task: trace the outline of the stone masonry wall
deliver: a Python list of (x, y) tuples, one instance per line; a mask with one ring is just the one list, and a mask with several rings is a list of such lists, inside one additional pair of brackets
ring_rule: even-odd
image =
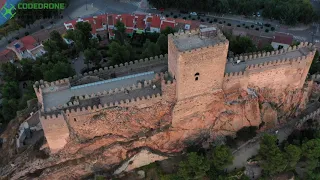
[[(108, 134), (119, 135), (126, 134), (129, 130), (131, 135), (137, 135), (138, 132), (131, 123), (136, 122), (138, 128), (142, 123), (144, 126), (151, 122), (147, 119), (151, 119), (154, 117), (159, 117), (155, 119), (161, 120), (163, 116), (170, 115), (170, 113), (166, 115), (170, 110), (171, 104), (174, 103), (175, 98), (171, 94), (175, 94), (175, 82), (166, 82), (163, 80), (164, 74), (160, 74), (154, 79), (154, 83), (161, 82), (161, 89), (163, 89), (162, 94), (154, 94), (150, 96), (143, 97), (139, 97), (118, 102), (113, 102), (109, 104), (89, 106), (87, 107), (73, 107), (69, 106), (67, 110), (60, 111), (57, 123), (61, 124), (63, 121), (70, 128), (71, 137), (75, 137), (82, 142), (83, 141)], [(43, 129), (46, 133), (47, 140), (51, 149), (61, 149), (66, 143), (62, 141), (53, 141), (54, 133), (52, 128), (56, 128), (57, 132), (61, 130), (56, 126), (54, 121), (48, 121), (49, 117), (42, 117), (45, 128)], [(154, 128), (155, 124), (154, 124), (147, 125)], [(63, 129), (66, 131), (69, 133), (69, 129)], [(61, 146), (55, 145), (59, 142)], [(124, 125), (128, 123), (128, 127)], [(50, 125), (51, 122), (53, 126)]]
[(226, 60), (228, 49), (228, 42), (226, 41), (215, 45), (203, 48), (196, 49), (191, 51), (183, 52), (180, 56), (178, 62), (176, 80), (177, 78), (177, 99), (180, 100), (191, 97), (211, 92), (212, 90), (221, 89), (223, 84), (223, 80), (225, 69)]
[(165, 64), (169, 63), (168, 62), (168, 54), (164, 54), (166, 55), (162, 55), (143, 59), (127, 62), (126, 63), (113, 66), (106, 67), (98, 69), (99, 70), (90, 71), (87, 73), (82, 74), (73, 76), (74, 77), (69, 77), (69, 81), (73, 84), (77, 84), (78, 83), (77, 81), (82, 78), (89, 75), (90, 76), (103, 76), (105, 75), (109, 76), (113, 73), (120, 73), (118, 74), (129, 72), (132, 70), (143, 69), (145, 69), (151, 66), (155, 66)]
[(282, 64), (274, 64), (262, 65), (259, 67), (247, 67), (249, 82), (249, 86), (258, 87), (262, 88), (263, 87), (269, 87), (273, 89), (286, 89), (287, 87), (291, 89), (301, 89), (304, 83), (314, 55), (315, 54), (311, 53), (307, 57), (303, 57), (302, 59), (284, 60)]
[(42, 125), (47, 141), (52, 153), (54, 153), (61, 149), (67, 144), (69, 137), (69, 130), (66, 122), (62, 114), (57, 114), (59, 115), (45, 116), (40, 116), (40, 121)]
[[(141, 125), (145, 127), (145, 131), (149, 131), (150, 128), (156, 128), (154, 127), (160, 124), (149, 124), (151, 123), (150, 119), (160, 120), (166, 118), (165, 117), (170, 110), (172, 99), (164, 93), (163, 97), (159, 94), (146, 97), (139, 97), (132, 101), (128, 100), (114, 103), (102, 106), (102, 105), (84, 108), (79, 108), (67, 110), (65, 112), (67, 119), (67, 121), (70, 127), (79, 140), (83, 141), (108, 134), (119, 136), (126, 136), (126, 134), (132, 136), (142, 133), (140, 127)], [(170, 119), (166, 119), (167, 123)]]
[(177, 48), (174, 44), (172, 37), (172, 35), (168, 35), (168, 66), (168, 70), (171, 76), (174, 78), (177, 76), (177, 67), (180, 54), (180, 53)]
[[(308, 72), (314, 56), (315, 51), (308, 53), (308, 55), (292, 59), (288, 59), (288, 58), (266, 63), (253, 65), (248, 66), (244, 72), (240, 72), (225, 74), (223, 88), (225, 90), (236, 90), (240, 88), (245, 89), (249, 86), (263, 88), (267, 87), (271, 89), (287, 89), (285, 88), (294, 89), (301, 89), (303, 86)], [(252, 58), (252, 54), (251, 56), (244, 58), (243, 56), (237, 59), (244, 60), (251, 60), (247, 58)], [(308, 46), (308, 44), (304, 44), (299, 47)], [(270, 56), (269, 52), (266, 56)]]

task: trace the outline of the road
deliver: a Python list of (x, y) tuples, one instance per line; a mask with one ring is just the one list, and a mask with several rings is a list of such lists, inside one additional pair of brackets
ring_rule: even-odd
[[(248, 165), (247, 160), (251, 158), (253, 156), (258, 154), (258, 151), (260, 147), (259, 142), (260, 144), (259, 138), (264, 134), (259, 134), (259, 135), (246, 143), (240, 147), (235, 151), (233, 153), (234, 156), (233, 165), (229, 166), (228, 169), (230, 171), (234, 170), (236, 168), (246, 167), (247, 174), (251, 177), (253, 176), (258, 177), (259, 173), (261, 173), (261, 168), (257, 168), (257, 166)], [(280, 143), (285, 140), (286, 140), (288, 136), (292, 133), (295, 128), (296, 123), (304, 116), (309, 114), (320, 108), (320, 103), (316, 102), (308, 105), (307, 109), (304, 110), (299, 117), (291, 120), (286, 124), (278, 128), (271, 130), (270, 129), (267, 133), (271, 134), (276, 135)], [(277, 135), (274, 131), (278, 130)]]
[[(130, 13), (128, 14), (140, 12), (147, 13), (153, 13), (160, 14), (161, 12), (154, 10), (148, 9), (148, 5), (146, 0), (138, 1), (140, 0), (74, 0), (70, 0), (70, 4), (63, 13), (63, 19), (45, 20), (38, 22), (26, 29), (21, 29), (18, 31), (12, 33), (5, 38), (0, 40), (0, 50), (4, 49), (8, 43), (8, 40), (14, 40), (15, 37), (22, 37), (26, 31), (31, 34), (39, 30), (41, 25), (45, 26), (45, 28), (49, 29), (53, 26), (59, 26), (63, 25), (63, 22), (80, 17), (90, 17), (90, 16), (108, 13), (117, 13), (115, 14)], [(208, 15), (202, 18), (204, 19), (208, 18), (212, 20), (216, 18), (219, 21), (225, 21), (235, 26), (241, 24), (245, 24), (249, 26), (256, 23), (256, 22), (269, 23), (276, 28), (276, 31), (286, 33), (292, 34), (296, 40), (301, 41), (318, 42), (320, 39), (319, 24), (297, 28), (289, 28), (285, 26), (281, 25), (275, 21), (263, 20), (262, 18), (254, 19), (246, 19), (242, 17), (233, 15), (224, 15), (222, 16)], [(176, 14), (180, 13), (172, 10), (168, 10), (162, 13), (165, 15), (167, 14), (170, 15), (172, 11)], [(189, 16), (190, 15), (186, 14), (181, 16), (181, 18)], [(54, 21), (54, 23), (52, 26), (49, 22)]]

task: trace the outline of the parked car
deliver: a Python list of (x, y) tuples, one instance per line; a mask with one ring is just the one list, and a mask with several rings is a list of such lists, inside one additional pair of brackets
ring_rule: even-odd
[(191, 12), (190, 15), (198, 16), (197, 15), (197, 13), (195, 12)]
[(164, 8), (159, 8), (159, 11), (163, 12), (164, 10)]
[(149, 8), (152, 10), (157, 10), (157, 8), (153, 7)]
[(198, 13), (198, 16), (205, 16), (205, 13)]
[(183, 14), (188, 14), (188, 11), (184, 10), (180, 10), (180, 13)]
[(261, 16), (259, 12), (257, 12), (257, 17), (260, 17)]

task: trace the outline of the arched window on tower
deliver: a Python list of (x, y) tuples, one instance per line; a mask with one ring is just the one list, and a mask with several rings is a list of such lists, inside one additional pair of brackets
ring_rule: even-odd
[(200, 74), (198, 72), (196, 73), (195, 73), (194, 77), (195, 75), (195, 80), (196, 82), (199, 78)]

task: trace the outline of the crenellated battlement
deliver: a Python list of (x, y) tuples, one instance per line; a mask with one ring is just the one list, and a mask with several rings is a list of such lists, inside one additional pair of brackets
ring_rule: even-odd
[(54, 107), (56, 106), (50, 108), (46, 108), (45, 111), (47, 113), (53, 112), (64, 109), (74, 107), (79, 105), (81, 103), (77, 100), (74, 101), (70, 102), (69, 102), (63, 105), (61, 105), (57, 107)]
[(182, 54), (186, 54), (195, 53), (199, 51), (203, 51), (219, 47), (225, 47), (228, 45), (228, 41), (221, 31), (218, 28), (214, 27), (210, 27), (206, 28), (191, 30), (168, 35), (168, 38), (173, 40), (174, 43), (179, 50)]
[(63, 78), (65, 79), (56, 80), (58, 81), (48, 82), (43, 80), (37, 81), (35, 82), (34, 87), (43, 88), (41, 89), (48, 88), (56, 86), (67, 85), (65, 84), (70, 85), (70, 82), (68, 78)]
[(311, 43), (305, 42), (301, 42), (299, 46), (295, 46), (291, 47), (291, 45), (289, 48), (285, 49), (277, 50), (269, 52), (257, 52), (249, 54), (242, 54), (238, 56), (232, 58), (228, 58), (228, 62), (245, 61), (256, 60), (254, 59), (261, 58), (269, 57), (273, 56), (282, 55), (289, 52), (295, 51), (299, 49), (304, 47), (308, 47), (314, 49), (313, 44)]
[(118, 72), (122, 70), (127, 70), (132, 68), (132, 69), (141, 67), (144, 65), (151, 65), (155, 63), (166, 63), (168, 59), (168, 54), (164, 54), (166, 55), (161, 55), (153, 57), (143, 59), (127, 62), (123, 64), (116, 65), (102, 68), (97, 69), (99, 70), (90, 71), (87, 73), (85, 73), (71, 77), (68, 78), (70, 82), (73, 81), (74, 81), (89, 75), (94, 76), (107, 73)]
[(254, 70), (259, 69), (266, 68), (274, 66), (278, 66), (286, 64), (298, 64), (307, 59), (309, 57), (307, 56), (303, 56), (301, 57), (289, 58), (285, 58), (273, 61), (270, 61), (258, 64), (253, 64), (246, 67), (246, 70)]
[(183, 51), (182, 54), (191, 54), (206, 50), (209, 50), (210, 48), (214, 48), (226, 46), (228, 44), (228, 40), (226, 39), (222, 41), (217, 43), (218, 44), (212, 45), (211, 45), (204, 47), (194, 49), (186, 51)]
[(224, 77), (227, 78), (242, 78), (244, 76), (245, 72), (241, 71), (242, 72), (237, 72), (225, 73)]
[(150, 95), (135, 98), (122, 100), (109, 103), (110, 104), (102, 104), (84, 107), (81, 107), (66, 109), (63, 111), (67, 114), (76, 115), (90, 113), (100, 111), (100, 110), (112, 107), (119, 106), (132, 106), (137, 105), (146, 101), (155, 100), (160, 100), (162, 99), (162, 95), (159, 93), (155, 94)]
[(57, 114), (53, 114), (47, 115), (49, 114), (45, 115), (40, 115), (40, 120), (47, 120), (54, 121), (59, 119), (59, 120), (64, 118), (62, 114), (60, 113), (55, 113)]
[[(281, 59), (273, 61), (270, 61), (258, 64), (253, 64), (246, 67), (246, 70), (253, 70), (258, 69), (265, 68), (273, 66), (277, 66), (285, 64), (289, 64), (293, 61), (291, 59), (287, 58), (283, 59)], [(301, 58), (299, 56), (299, 58), (301, 62)]]

